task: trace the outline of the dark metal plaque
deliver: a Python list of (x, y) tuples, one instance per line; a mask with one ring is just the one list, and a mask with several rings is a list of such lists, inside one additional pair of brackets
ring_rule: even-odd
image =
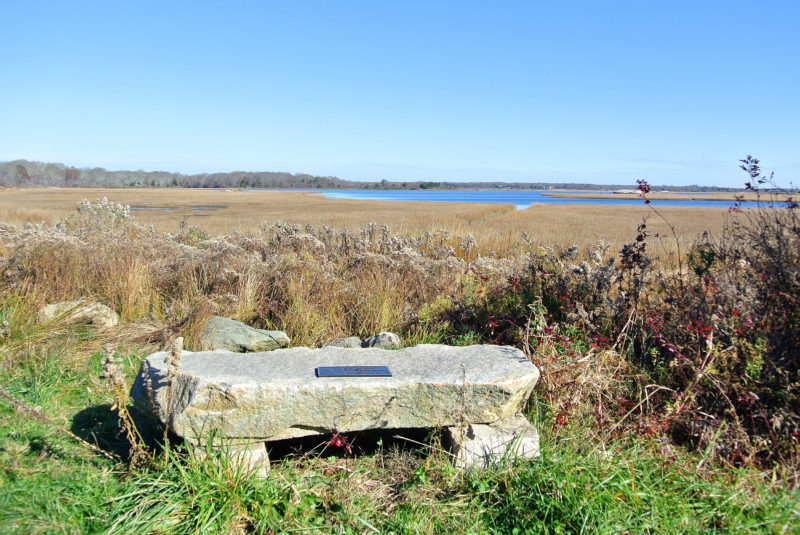
[(391, 377), (392, 375), (387, 366), (331, 366), (329, 367), (319, 367), (315, 369), (316, 377)]

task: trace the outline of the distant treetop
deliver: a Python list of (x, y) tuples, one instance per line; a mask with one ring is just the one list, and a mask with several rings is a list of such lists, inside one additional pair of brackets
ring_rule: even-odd
[[(447, 182), (425, 181), (353, 181), (331, 176), (315, 176), (307, 174), (282, 172), (246, 172), (238, 171), (223, 173), (182, 174), (163, 171), (109, 171), (98, 167), (80, 169), (62, 164), (15, 160), (0, 163), (0, 186), (23, 187), (65, 186), (74, 187), (136, 187), (243, 188), (282, 189), (518, 189), (546, 190), (553, 189), (609, 191), (636, 187), (630, 184), (600, 185), (587, 183), (507, 182)], [(661, 191), (731, 191), (731, 188), (692, 185), (688, 186), (653, 186)]]

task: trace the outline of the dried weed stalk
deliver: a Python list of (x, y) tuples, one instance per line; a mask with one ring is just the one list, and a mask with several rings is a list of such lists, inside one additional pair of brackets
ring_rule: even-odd
[(105, 345), (102, 366), (101, 379), (105, 380), (107, 387), (112, 396), (113, 402), (111, 409), (117, 411), (119, 425), (130, 446), (129, 453), (129, 462), (131, 466), (141, 465), (151, 460), (143, 439), (128, 409), (129, 395), (120, 359), (114, 356), (113, 348)]

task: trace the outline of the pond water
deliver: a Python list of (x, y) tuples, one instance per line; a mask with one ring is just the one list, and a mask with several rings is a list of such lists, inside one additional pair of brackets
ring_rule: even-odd
[(164, 207), (142, 206), (133, 205), (129, 207), (131, 212), (142, 211), (172, 211), (174, 208)]
[[(515, 205), (520, 210), (535, 204), (590, 204), (613, 205), (643, 205), (644, 201), (640, 199), (629, 199), (615, 198), (612, 193), (603, 198), (555, 197), (549, 196), (547, 191), (523, 190), (368, 190), (361, 189), (334, 190), (290, 190), (315, 193), (331, 199), (350, 199), (396, 201), (468, 202), (481, 203), (506, 203)], [(651, 204), (655, 206), (703, 206), (730, 207), (735, 204), (731, 201), (698, 200), (688, 199), (686, 200), (652, 200)], [(572, 192), (557, 192), (566, 194), (599, 193), (590, 191), (574, 191)], [(755, 202), (743, 202), (741, 206), (757, 206)]]
[[(172, 211), (176, 209), (172, 207), (146, 206), (140, 206), (134, 205), (129, 207), (131, 212), (142, 211)], [(192, 211), (196, 211), (213, 210), (223, 209), (227, 207), (227, 205), (194, 205), (190, 207)]]

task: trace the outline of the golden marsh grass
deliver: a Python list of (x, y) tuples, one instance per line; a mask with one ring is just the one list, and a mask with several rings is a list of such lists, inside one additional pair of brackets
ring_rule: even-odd
[[(160, 231), (176, 232), (183, 220), (213, 235), (228, 234), (233, 228), (247, 232), (257, 231), (263, 223), (282, 221), (317, 226), (326, 223), (337, 229), (344, 227), (356, 229), (369, 222), (388, 225), (397, 233), (415, 233), (444, 228), (454, 235), (473, 234), (482, 252), (494, 251), (501, 255), (512, 255), (523, 246), (523, 233), (536, 245), (577, 245), (584, 249), (603, 239), (615, 250), (634, 238), (638, 224), (649, 214), (648, 231), (654, 236), (667, 236), (662, 242), (668, 250), (674, 250), (674, 241), (667, 225), (646, 206), (619, 206), (588, 204), (533, 205), (521, 211), (508, 204), (410, 202), (328, 199), (318, 195), (300, 192), (185, 189), (36, 188), (0, 190), (0, 219), (14, 223), (52, 223), (72, 213), (81, 198), (92, 200), (106, 197), (111, 201), (147, 209), (134, 211), (135, 219)], [(705, 231), (717, 236), (721, 231), (727, 208), (662, 206), (657, 209), (673, 226), (683, 246), (693, 242)]]

